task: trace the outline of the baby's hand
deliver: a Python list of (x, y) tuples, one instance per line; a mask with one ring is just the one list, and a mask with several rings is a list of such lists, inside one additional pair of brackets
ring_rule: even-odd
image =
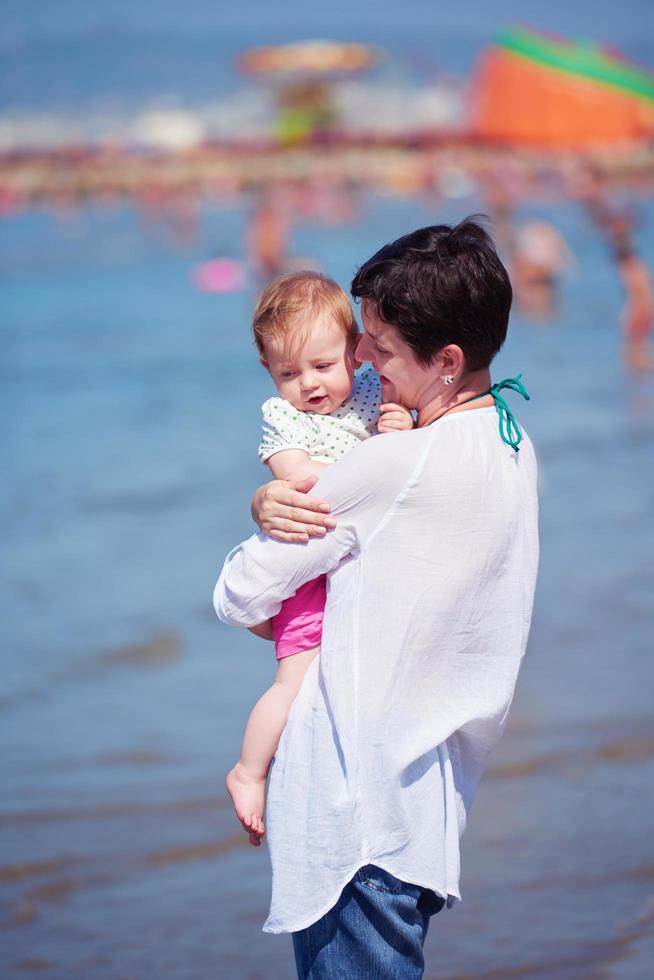
[(379, 406), (379, 410), (381, 414), (380, 420), (378, 424), (379, 433), (395, 431), (410, 430), (414, 428), (414, 419), (410, 412), (404, 407), (398, 404), (392, 403), (386, 403)]

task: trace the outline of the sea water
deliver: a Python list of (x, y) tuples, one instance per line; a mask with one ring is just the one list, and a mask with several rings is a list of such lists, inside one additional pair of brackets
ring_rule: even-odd
[[(272, 393), (270, 380), (259, 364), (248, 332), (255, 285), (229, 295), (200, 293), (193, 285), (193, 267), (212, 254), (243, 260), (248, 205), (204, 205), (193, 237), (181, 244), (167, 227), (147, 223), (132, 207), (89, 205), (71, 214), (36, 209), (6, 218), (0, 227), (2, 440), (0, 629), (3, 658), (1, 860), (4, 978), (38, 975), (49, 980), (288, 978), (294, 974), (289, 939), (262, 934), (270, 888), (267, 850), (250, 848), (230, 808), (222, 778), (237, 756), (246, 713), (275, 673), (270, 644), (217, 623), (211, 605), (212, 587), (227, 550), (252, 532), (248, 500), (267, 474), (256, 459), (262, 401)], [(532, 401), (513, 405), (534, 441), (540, 462), (542, 559), (532, 634), (506, 735), (481, 786), (463, 843), (462, 904), (433, 918), (426, 947), (427, 977), (646, 978), (653, 968), (654, 865), (651, 832), (654, 726), (652, 722), (654, 382), (626, 374), (620, 359), (620, 288), (605, 245), (573, 204), (523, 208), (556, 224), (576, 256), (576, 267), (564, 278), (558, 313), (544, 323), (513, 315), (509, 338), (493, 369), (495, 380), (521, 372)], [(478, 200), (397, 199), (365, 196), (354, 219), (339, 227), (297, 226), (291, 246), (347, 287), (354, 271), (380, 244), (427, 222), (456, 220), (482, 206)], [(639, 244), (650, 265), (654, 256), (654, 208), (643, 202)]]

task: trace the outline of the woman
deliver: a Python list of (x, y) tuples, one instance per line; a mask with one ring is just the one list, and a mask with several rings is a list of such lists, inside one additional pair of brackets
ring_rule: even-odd
[[(329, 586), (320, 657), (311, 665), (289, 716), (270, 775), (267, 820), (273, 870), (273, 898), (266, 931), (292, 933), (299, 977), (314, 980), (335, 976), (422, 977), (424, 966), (422, 949), (430, 914), (459, 900), (459, 840), (488, 755), (503, 731), (529, 629), (537, 564), (536, 468), (533, 449), (500, 395), (503, 387), (524, 391), (517, 379), (491, 387), (489, 365), (505, 339), (512, 296), (509, 279), (486, 232), (470, 219), (454, 227), (436, 226), (419, 230), (384, 247), (359, 269), (351, 288), (362, 302), (363, 333), (357, 349), (358, 360), (369, 360), (381, 375), (383, 397), (417, 410), (417, 429), (367, 440), (325, 471), (315, 499), (297, 492), (309, 488), (272, 483), (258, 492), (252, 505), (263, 530), (283, 540), (257, 534), (229, 556), (213, 595), (219, 617), (232, 625), (252, 626), (271, 617), (304, 581), (326, 572)], [(327, 507), (337, 524), (328, 532)]]

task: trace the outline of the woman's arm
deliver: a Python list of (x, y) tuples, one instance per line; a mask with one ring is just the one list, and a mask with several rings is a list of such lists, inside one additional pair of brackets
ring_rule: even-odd
[[(414, 445), (399, 433), (391, 433), (382, 438), (366, 440), (338, 461), (327, 467), (321, 478), (321, 489), (331, 500), (339, 519), (333, 533), (314, 536), (300, 547), (274, 540), (267, 534), (255, 534), (227, 557), (214, 593), (214, 604), (220, 619), (228, 624), (252, 627), (277, 614), (283, 601), (295, 592), (305, 582), (333, 569), (348, 555), (357, 554), (385, 516), (414, 470), (416, 461)], [(284, 487), (289, 495), (298, 492), (279, 481), (274, 486)], [(308, 490), (315, 478), (310, 478), (302, 488)], [(312, 519), (319, 515), (309, 510)], [(329, 519), (322, 513), (322, 520)]]

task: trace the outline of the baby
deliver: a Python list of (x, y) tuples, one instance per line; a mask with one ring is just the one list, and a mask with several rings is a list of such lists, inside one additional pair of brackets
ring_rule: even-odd
[[(298, 272), (274, 280), (261, 295), (253, 317), (253, 329), (262, 364), (267, 368), (280, 395), (263, 404), (263, 435), (258, 454), (277, 479), (301, 479), (318, 473), (363, 440), (379, 432), (414, 428), (411, 412), (395, 403), (381, 404), (380, 379), (371, 368), (355, 376), (355, 350), (358, 339), (357, 326), (348, 297), (334, 281), (314, 272)], [(246, 727), (239, 760), (225, 780), (238, 817), (256, 847), (264, 833), (265, 782), (290, 708), (309, 665), (319, 651), (327, 579), (323, 576), (304, 585), (286, 601), (273, 620), (252, 629), (256, 634), (275, 641), (278, 664), (275, 681), (254, 706)]]

